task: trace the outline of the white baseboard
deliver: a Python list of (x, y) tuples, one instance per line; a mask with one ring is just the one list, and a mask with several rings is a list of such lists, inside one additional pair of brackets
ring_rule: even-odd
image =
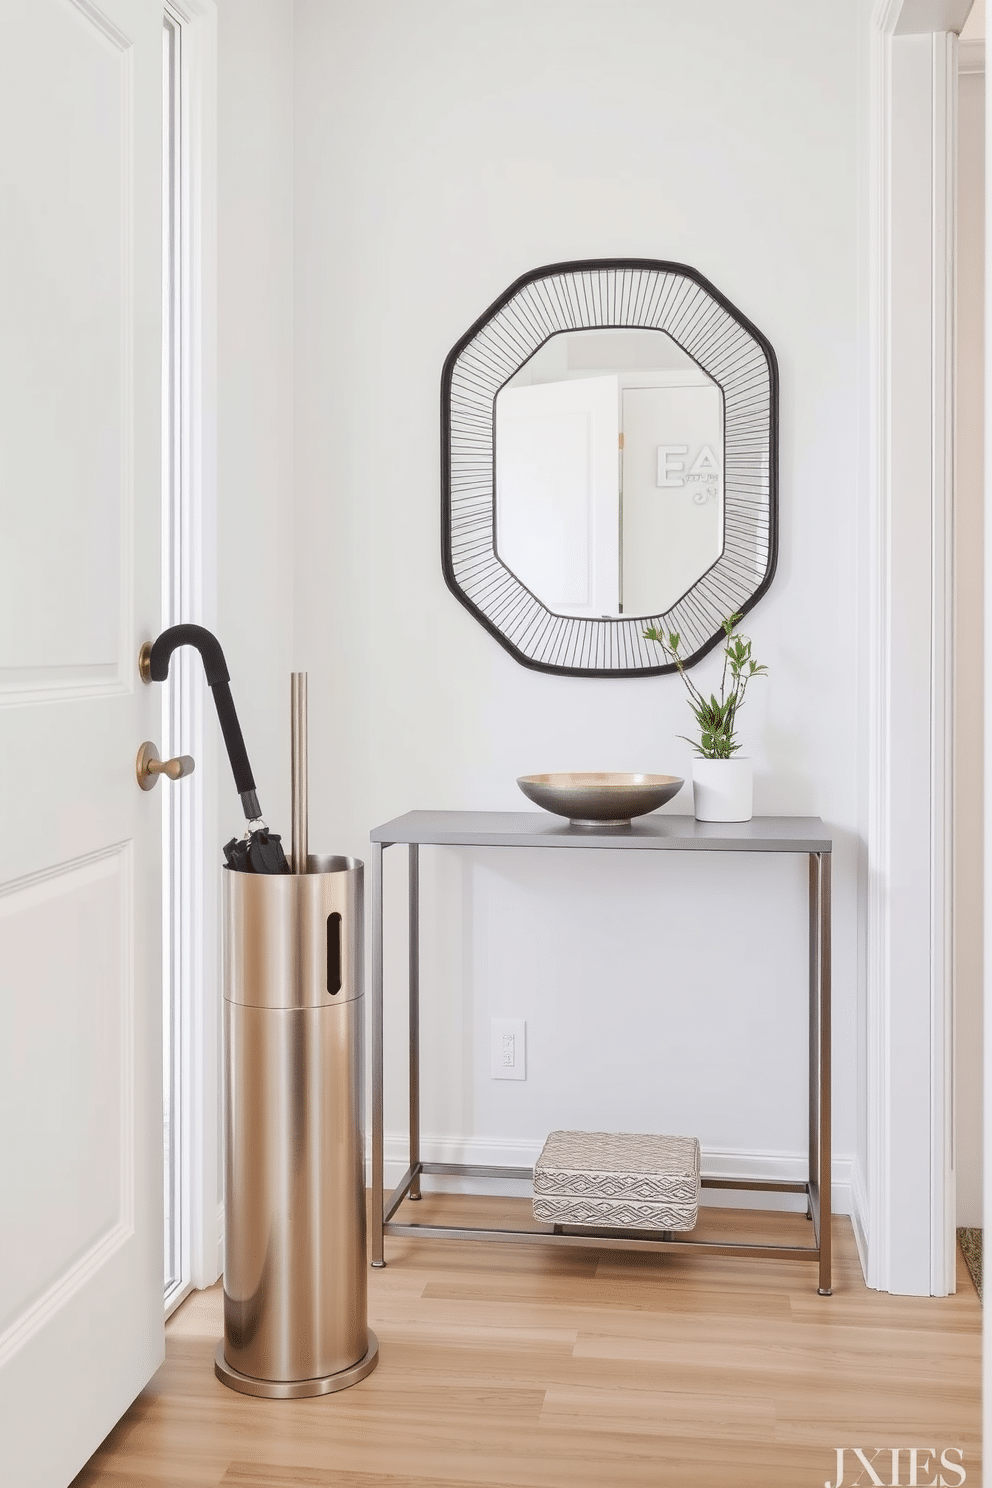
[[(423, 1161), (532, 1168), (544, 1142), (501, 1139), (421, 1137), (421, 1153)], [(704, 1148), (702, 1152), (702, 1173), (704, 1177), (801, 1182), (806, 1180), (807, 1156), (800, 1154)], [(529, 1196), (533, 1190), (529, 1180), (423, 1175), (423, 1191), (457, 1192), (506, 1196)], [(775, 1195), (752, 1191), (704, 1189), (700, 1200), (705, 1206), (793, 1210), (800, 1212), (806, 1207), (802, 1195)], [(835, 1155), (832, 1162), (832, 1209), (835, 1214), (851, 1215), (853, 1158)], [(388, 1191), (400, 1182), (408, 1166), (407, 1137), (402, 1134), (386, 1134), (384, 1142), (384, 1166), (385, 1186)], [(366, 1182), (371, 1183), (371, 1157), (366, 1158)]]
[(849, 1209), (863, 1273), (867, 1279), (868, 1269), (869, 1232), (867, 1191), (863, 1171), (858, 1161), (851, 1161), (851, 1204)]

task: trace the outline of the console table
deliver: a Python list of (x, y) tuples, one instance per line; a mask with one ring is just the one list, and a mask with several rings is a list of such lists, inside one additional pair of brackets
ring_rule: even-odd
[[(545, 812), (412, 811), (371, 831), (372, 1105), (372, 1176), (371, 1265), (384, 1267), (384, 1235), (469, 1239), (550, 1245), (806, 1258), (817, 1262), (819, 1294), (831, 1294), (830, 993), (831, 885), (831, 840), (820, 818), (758, 817), (746, 823), (703, 823), (684, 815), (647, 815), (627, 826), (579, 827)], [(702, 1178), (704, 1188), (805, 1193), (814, 1244), (805, 1247), (670, 1238), (642, 1232), (587, 1229), (504, 1230), (395, 1222), (393, 1217), (404, 1199), (419, 1199), (421, 1174), (531, 1179), (532, 1169), (422, 1161), (420, 1156), (419, 1009), (419, 847), (423, 845), (534, 848), (586, 851), (651, 851), (804, 854), (809, 862), (809, 1160), (806, 1182)], [(409, 1166), (390, 1196), (384, 1195), (383, 1062), (383, 853), (388, 846), (407, 844), (409, 857)]]

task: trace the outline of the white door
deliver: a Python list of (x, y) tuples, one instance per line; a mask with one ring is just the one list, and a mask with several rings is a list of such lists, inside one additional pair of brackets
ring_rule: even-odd
[(572, 615), (614, 615), (618, 613), (619, 563), (619, 425), (618, 380), (615, 375), (504, 388), (496, 398), (496, 550), (501, 561), (552, 611)]
[(142, 739), (158, 740), (160, 693), (137, 680), (137, 647), (159, 628), (160, 242), (162, 12), (152, 0), (0, 0), (0, 823), (0, 1482), (12, 1488), (64, 1488), (152, 1374), (163, 1356), (160, 891), (161, 786), (147, 795), (137, 788), (133, 762)]

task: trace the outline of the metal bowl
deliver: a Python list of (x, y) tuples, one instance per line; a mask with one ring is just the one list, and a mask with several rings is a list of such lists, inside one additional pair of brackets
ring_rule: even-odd
[(568, 818), (572, 824), (582, 826), (629, 825), (632, 818), (651, 812), (674, 796), (684, 783), (680, 777), (616, 772), (563, 772), (518, 777), (517, 784), (527, 797), (545, 810)]

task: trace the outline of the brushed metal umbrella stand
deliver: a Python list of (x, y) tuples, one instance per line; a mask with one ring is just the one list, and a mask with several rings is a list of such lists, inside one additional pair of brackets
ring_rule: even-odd
[(247, 1395), (295, 1399), (341, 1390), (368, 1376), (378, 1363), (378, 1340), (368, 1328), (363, 1081), (363, 863), (353, 857), (313, 855), (308, 850), (306, 673), (292, 674), (292, 847), (289, 873), (224, 871), (225, 1195), (224, 1337), (216, 1348), (215, 1373), (224, 1384)]

